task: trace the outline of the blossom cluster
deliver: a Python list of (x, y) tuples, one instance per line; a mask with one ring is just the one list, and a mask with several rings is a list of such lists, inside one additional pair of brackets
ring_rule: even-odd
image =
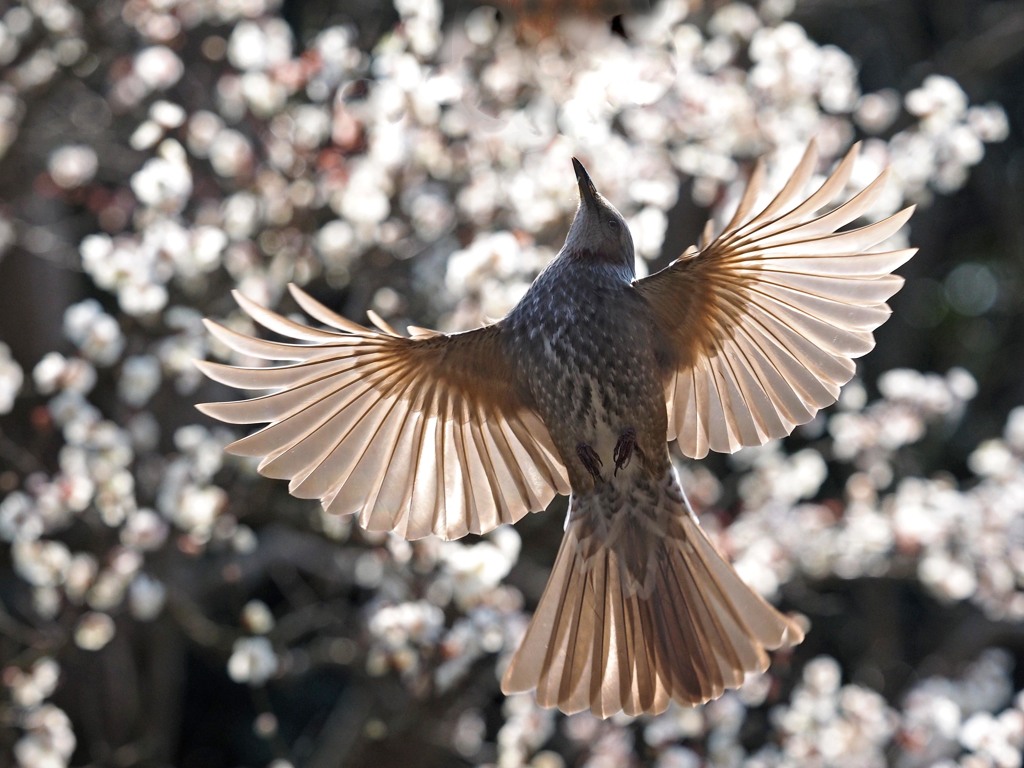
[[(826, 418), (820, 445), (787, 455), (776, 446), (740, 452), (732, 461), (749, 469), (740, 483), (748, 510), (728, 529), (726, 546), (732, 551), (742, 574), (770, 595), (797, 571), (811, 578), (914, 577), (940, 601), (972, 600), (993, 620), (1019, 620), (1024, 610), (1024, 462), (1024, 411), (1016, 408), (1008, 417), (1003, 436), (985, 441), (970, 454), (968, 462), (974, 476), (960, 484), (947, 474), (928, 477), (904, 471), (905, 448), (923, 439), (929, 429), (948, 429), (961, 420), (977, 390), (974, 378), (962, 369), (952, 369), (945, 377), (898, 368), (879, 377), (880, 399), (864, 406), (858, 384), (848, 386), (838, 409)], [(849, 469), (841, 512), (829, 501), (814, 501), (828, 473), (826, 458)]]

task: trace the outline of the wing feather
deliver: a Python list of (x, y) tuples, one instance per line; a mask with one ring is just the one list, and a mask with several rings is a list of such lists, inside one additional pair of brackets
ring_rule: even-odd
[(853, 360), (874, 347), (873, 331), (889, 317), (888, 300), (902, 287), (903, 279), (890, 273), (914, 255), (915, 249), (872, 251), (906, 224), (914, 210), (910, 207), (877, 222), (839, 231), (867, 213), (880, 198), (889, 176), (889, 169), (845, 202), (820, 214), (842, 194), (850, 179), (858, 148), (854, 147), (814, 193), (803, 195), (817, 165), (817, 151), (812, 143), (781, 191), (762, 210), (753, 214), (766, 175), (760, 162), (726, 229), (713, 239), (706, 235), (701, 250), (690, 250), (667, 268), (633, 284), (651, 308), (657, 328), (669, 344), (664, 373), (669, 414), (669, 439), (678, 439), (682, 452), (698, 459), (710, 450), (728, 452), (784, 435), (834, 401), (855, 370)]
[(394, 531), (412, 539), (434, 534), (453, 539), (469, 532), (480, 533), (544, 508), (555, 494), (569, 492), (567, 474), (544, 424), (517, 387), (514, 363), (506, 353), (500, 324), (452, 336), (421, 330), (412, 338), (401, 336), (382, 319), (371, 317), (377, 330), (361, 327), (328, 309), (295, 286), (288, 286), (299, 307), (328, 328), (312, 328), (263, 307), (235, 292), (240, 307), (264, 328), (301, 343), (271, 341), (251, 337), (207, 320), (210, 334), (238, 353), (287, 364), (264, 367), (239, 367), (198, 360), (197, 365), (210, 378), (235, 388), (271, 392), (251, 399), (199, 405), (201, 411), (228, 423), (267, 425), (230, 445), (229, 452), (262, 458), (258, 470), (267, 476), (289, 480), (289, 491), (300, 498), (318, 498), (330, 513), (358, 515), (359, 524), (371, 530)]

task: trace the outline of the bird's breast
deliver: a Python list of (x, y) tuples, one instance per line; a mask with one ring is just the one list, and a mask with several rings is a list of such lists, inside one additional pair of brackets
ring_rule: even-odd
[(613, 452), (622, 434), (629, 429), (636, 431), (641, 452), (664, 454), (667, 428), (665, 399), (656, 358), (652, 324), (627, 285), (618, 287), (575, 286), (573, 290), (556, 290), (532, 298), (517, 319), (518, 358), (521, 377), (573, 477), (590, 478), (583, 465), (578, 466), (577, 447), (582, 444), (593, 447), (609, 475), (614, 467)]

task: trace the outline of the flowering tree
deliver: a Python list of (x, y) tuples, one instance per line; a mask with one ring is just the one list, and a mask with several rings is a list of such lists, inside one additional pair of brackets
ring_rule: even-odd
[[(753, 159), (764, 155), (778, 187), (813, 136), (828, 160), (863, 138), (853, 188), (892, 164), (894, 181), (873, 216), (955, 192), (1010, 127), (1001, 106), (971, 104), (955, 80), (931, 73), (905, 87), (863, 92), (852, 56), (811, 39), (787, 2), (711, 4), (664, 0), (647, 13), (556, 19), (468, 7), (445, 14), (437, 1), (395, 0), (396, 23), (373, 40), (359, 18), (321, 28), (300, 43), (273, 0), (23, 0), (0, 15), (0, 154), (7, 170), (0, 195), (0, 246), (12, 301), (0, 316), (0, 536), (2, 542), (0, 746), (22, 767), (94, 763), (218, 765), (701, 765), (1021, 765), (1024, 699), (1012, 677), (1024, 592), (1024, 409), (1001, 412), (1006, 427), (957, 453), (944, 445), (973, 407), (978, 379), (960, 366), (932, 374), (897, 368), (852, 382), (838, 404), (788, 441), (679, 469), (705, 525), (757, 590), (813, 621), (808, 641), (740, 690), (704, 707), (631, 722), (541, 711), (529, 696), (499, 697), (497, 677), (540, 593), (565, 507), (469, 541), (408, 541), (358, 530), (221, 453), (232, 434), (202, 419), (191, 404), (223, 395), (201, 380), (191, 360), (228, 354), (202, 332), (205, 314), (252, 332), (229, 299), (231, 287), (268, 306), (284, 302), (284, 284), (297, 281), (357, 319), (370, 308), (391, 321), (463, 329), (506, 312), (556, 251), (577, 203), (569, 157), (588, 159), (596, 184), (630, 221), (642, 270), (678, 255), (695, 238), (705, 210), (720, 220), (735, 203)], [(944, 283), (911, 280), (906, 311), (919, 328), (941, 324), (943, 311), (984, 318), (1003, 296), (998, 269), (977, 258), (959, 263)], [(883, 334), (879, 360), (913, 356), (898, 336)]]

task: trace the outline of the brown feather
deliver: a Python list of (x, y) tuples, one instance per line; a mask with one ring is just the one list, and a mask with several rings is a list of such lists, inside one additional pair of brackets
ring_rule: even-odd
[[(587, 710), (602, 718), (622, 710), (631, 715), (663, 712), (671, 699), (686, 707), (705, 702), (742, 683), (747, 673), (764, 671), (768, 664), (767, 650), (795, 645), (804, 638), (799, 624), (776, 611), (746, 585), (719, 554), (686, 507), (673, 472), (669, 471), (659, 484), (653, 509), (621, 508), (614, 513), (624, 519), (607, 526), (608, 498), (600, 492), (574, 496), (569, 524), (546, 587), (527, 632), (503, 676), (502, 689), (507, 693), (537, 689), (538, 703), (570, 713)], [(646, 531), (642, 548), (627, 543), (621, 534), (639, 528)], [(651, 576), (642, 584), (634, 578), (640, 570)], [(656, 522), (650, 526), (638, 521), (641, 516)]]
[(547, 431), (520, 388), (498, 324), (461, 334), (420, 333), (414, 338), (403, 337), (379, 317), (371, 316), (378, 330), (364, 328), (335, 314), (292, 285), (290, 289), (305, 311), (336, 330), (313, 329), (268, 310), (235, 293), (241, 308), (268, 330), (308, 343), (299, 345), (251, 338), (208, 321), (211, 332), (235, 351), (272, 360), (293, 360), (291, 365), (247, 369), (200, 361), (196, 364), (211, 378), (241, 389), (277, 391), (248, 400), (199, 405), (202, 412), (232, 423), (270, 423), (261, 430), (230, 445), (228, 451), (261, 458), (261, 473), (290, 481), (289, 491), (300, 498), (318, 498), (331, 513), (358, 514), (360, 524), (372, 530), (393, 530), (412, 540), (434, 533), (445, 538), (483, 532), (544, 508), (555, 494), (569, 492), (567, 476)]
[(668, 433), (686, 455), (700, 459), (710, 450), (729, 452), (785, 435), (838, 397), (839, 389), (854, 373), (853, 359), (867, 352), (874, 344), (872, 331), (889, 317), (888, 299), (901, 287), (902, 279), (888, 274), (913, 255), (913, 248), (876, 253), (869, 250), (904, 226), (913, 209), (909, 208), (873, 224), (836, 233), (872, 208), (885, 186), (887, 171), (847, 202), (822, 215), (815, 214), (840, 196), (851, 174), (857, 148), (853, 148), (819, 189), (805, 198), (801, 195), (818, 161), (813, 143), (784, 187), (763, 210), (753, 213), (765, 175), (759, 163), (734, 215), (723, 232), (663, 270), (633, 284), (651, 308), (658, 331), (666, 341), (665, 381), (669, 412)]

